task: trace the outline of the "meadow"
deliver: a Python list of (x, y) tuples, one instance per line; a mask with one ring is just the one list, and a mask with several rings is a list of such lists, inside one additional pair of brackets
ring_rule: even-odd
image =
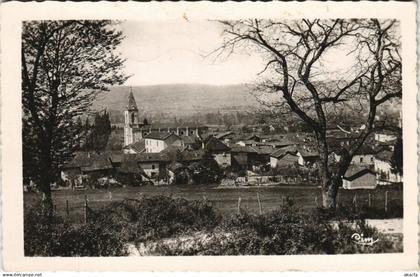
[[(279, 209), (288, 201), (292, 201), (301, 212), (309, 211), (322, 205), (321, 191), (319, 187), (298, 185), (292, 186), (226, 187), (222, 187), (215, 185), (189, 185), (187, 186), (150, 186), (101, 189), (69, 190), (58, 190), (53, 192), (53, 200), (57, 215), (63, 216), (75, 223), (83, 222), (85, 199), (87, 199), (88, 207), (93, 210), (103, 209), (113, 203), (128, 199), (139, 199), (146, 197), (162, 195), (174, 198), (183, 198), (187, 200), (206, 200), (210, 202), (214, 209), (222, 214), (227, 215), (238, 212), (238, 205), (242, 210), (252, 214), (264, 213)], [(339, 207), (352, 207), (356, 209), (364, 207), (370, 207), (378, 213), (387, 213), (389, 217), (401, 217), (395, 207), (402, 208), (403, 191), (395, 188), (383, 187), (373, 190), (351, 190), (339, 189), (338, 202)], [(41, 195), (36, 192), (24, 193), (24, 201), (25, 209), (29, 209), (41, 200)], [(385, 197), (387, 202), (385, 206)]]

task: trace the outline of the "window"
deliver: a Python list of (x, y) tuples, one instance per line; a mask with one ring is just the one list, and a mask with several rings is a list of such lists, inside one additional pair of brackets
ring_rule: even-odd
[(155, 165), (152, 165), (152, 169), (155, 169)]
[(133, 112), (131, 115), (131, 120), (134, 125), (135, 115)]
[(360, 163), (363, 163), (363, 157), (360, 157)]
[(374, 157), (371, 157), (371, 162), (374, 162)]

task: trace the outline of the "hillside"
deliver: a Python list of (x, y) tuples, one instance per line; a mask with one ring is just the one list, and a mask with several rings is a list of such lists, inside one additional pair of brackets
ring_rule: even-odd
[[(220, 86), (187, 84), (177, 84), (175, 85), (134, 86), (132, 90), (141, 114), (146, 114), (150, 115), (157, 114), (167, 114), (173, 117), (180, 117), (198, 113), (207, 113), (220, 111), (225, 112), (248, 111), (259, 104), (250, 93), (246, 85), (236, 85)], [(99, 98), (94, 104), (93, 108), (106, 108), (112, 111), (123, 111), (126, 105), (130, 87), (125, 86), (111, 87), (111, 91), (103, 94)]]

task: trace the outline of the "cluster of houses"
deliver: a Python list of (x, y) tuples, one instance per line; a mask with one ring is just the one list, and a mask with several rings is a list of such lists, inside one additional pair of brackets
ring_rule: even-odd
[[(234, 179), (246, 182), (253, 176), (265, 176), (265, 180), (273, 180), (266, 176), (283, 176), (282, 182), (300, 183), (310, 181), (315, 184), (311, 176), (316, 179), (316, 169), (318, 154), (315, 147), (315, 138), (308, 133), (266, 134), (257, 133), (247, 134), (230, 131), (214, 131), (204, 126), (184, 125), (180, 126), (157, 124), (139, 125), (137, 105), (131, 92), (125, 113), (124, 145), (121, 151), (117, 152), (92, 153), (78, 152), (72, 160), (62, 167), (62, 179), (74, 186), (83, 185), (86, 178), (100, 179), (115, 175), (122, 176), (131, 176), (131, 181), (158, 184), (187, 183), (194, 182), (194, 176), (202, 176), (208, 165), (214, 165), (222, 174), (214, 174), (214, 180), (205, 180), (217, 182), (219, 178), (228, 178), (226, 172), (233, 173)], [(372, 147), (363, 147), (354, 157), (349, 169), (343, 178), (343, 187), (349, 189), (374, 188), (378, 185), (402, 182), (402, 176), (392, 172), (391, 168), (392, 146), (397, 138), (390, 134), (378, 134), (371, 143)], [(331, 159), (339, 161), (339, 149), (349, 144), (352, 136), (337, 129), (329, 131), (330, 143), (338, 150), (331, 153)]]

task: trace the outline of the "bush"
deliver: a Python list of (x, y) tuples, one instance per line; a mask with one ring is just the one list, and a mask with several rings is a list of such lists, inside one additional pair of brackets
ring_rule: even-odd
[(42, 214), (41, 208), (38, 206), (25, 213), (24, 222), (24, 248), (25, 256), (123, 256), (128, 254), (126, 245), (127, 240), (120, 228), (118, 222), (107, 219), (100, 218), (87, 224), (70, 224), (57, 216), (48, 217)]
[[(363, 220), (358, 220), (354, 223), (339, 221), (334, 222), (315, 215), (307, 214), (299, 214), (290, 204), (283, 211), (276, 211), (260, 216), (243, 213), (239, 215), (235, 215), (225, 220), (216, 228), (214, 232), (205, 236), (201, 234), (187, 240), (179, 240), (169, 243), (160, 242), (157, 247), (161, 255), (284, 255), (307, 254), (339, 254), (402, 252), (402, 238), (393, 239), (380, 233), (375, 229), (367, 226)], [(357, 244), (352, 237), (354, 233), (362, 234), (366, 237), (376, 238), (380, 240), (371, 246), (365, 246)]]
[(202, 230), (210, 230), (217, 226), (220, 221), (221, 217), (213, 208), (209, 201), (188, 201), (184, 199), (173, 199), (169, 197), (161, 196), (148, 197), (140, 200), (127, 200), (117, 203), (113, 203), (107, 209), (99, 211), (98, 218), (111, 219), (121, 223), (128, 240), (139, 243), (140, 242), (173, 236), (177, 234)]
[[(134, 243), (138, 246), (142, 243), (142, 249), (147, 249), (146, 253), (150, 255), (273, 255), (374, 253), (402, 252), (402, 237), (385, 235), (366, 225), (365, 221), (354, 217), (353, 221), (345, 220), (326, 211), (320, 210), (307, 214), (299, 213), (289, 197), (283, 209), (260, 215), (254, 215), (243, 212), (223, 219), (208, 201), (190, 201), (161, 196), (155, 196), (138, 200), (127, 200), (109, 205), (106, 209), (89, 212), (89, 223), (71, 225), (56, 216), (48, 218), (41, 215), (37, 208), (25, 213), (25, 255), (32, 256), (120, 256), (128, 254), (127, 243)], [(372, 246), (357, 245), (352, 237), (355, 233), (380, 240)]]

